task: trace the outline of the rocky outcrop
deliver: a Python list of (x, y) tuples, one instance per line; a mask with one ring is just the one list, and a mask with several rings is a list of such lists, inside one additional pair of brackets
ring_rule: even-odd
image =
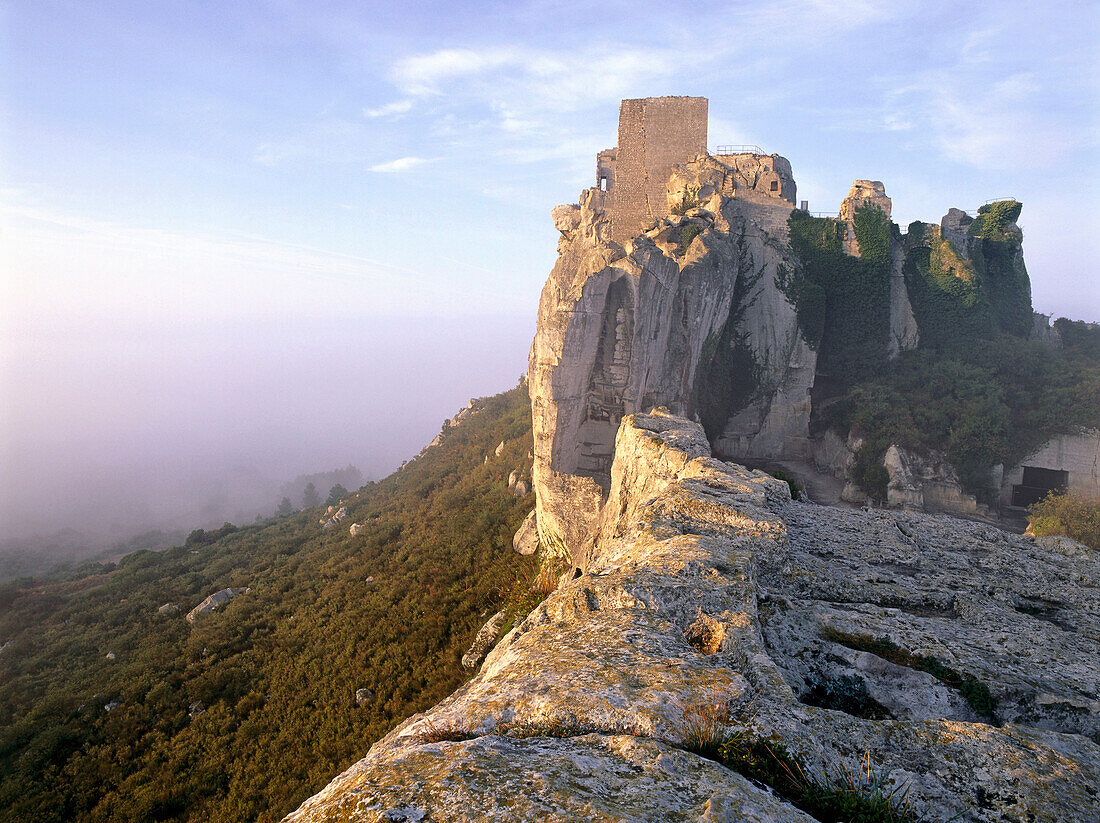
[(330, 506), (327, 512), (330, 516), (323, 518), (319, 521), (323, 530), (327, 530), (332, 529), (349, 515), (345, 506), (340, 506), (337, 510), (335, 506)]
[(974, 219), (963, 210), (951, 207), (941, 220), (940, 227), (941, 237), (951, 243), (958, 255), (964, 259), (969, 259), (969, 229)]
[(473, 668), (481, 662), (487, 652), (495, 643), (499, 635), (506, 616), (503, 610), (493, 615), (482, 627), (478, 632), (473, 642), (467, 652), (461, 659), (461, 664), (466, 668)]
[(845, 253), (860, 258), (861, 253), (854, 231), (855, 210), (868, 206), (878, 208), (889, 219), (892, 213), (892, 199), (886, 195), (882, 181), (856, 180), (852, 185), (849, 193), (841, 203), (839, 219), (846, 224), (846, 236), (842, 244)]
[(791, 501), (786, 483), (712, 458), (701, 426), (665, 413), (624, 417), (587, 571), (571, 577), (500, 641), (471, 681), (433, 709), (409, 719), (373, 746), (369, 753), (286, 819), (290, 821), (477, 820), (813, 820), (782, 796), (690, 751), (701, 722), (709, 740), (733, 735), (780, 744), (819, 780), (857, 774), (868, 764), (886, 789), (906, 793), (913, 813), (929, 820), (992, 821), (1094, 821), (1100, 758), (1100, 559), (1074, 543), (1064, 551), (984, 525), (913, 513), (832, 509)]
[(533, 554), (537, 551), (539, 542), (537, 527), (537, 510), (532, 510), (523, 521), (513, 538), (513, 548), (520, 555), (528, 556)]
[[(559, 258), (543, 290), (528, 372), (533, 412), (534, 442), (533, 482), (537, 495), (539, 533), (544, 547), (584, 567), (599, 509), (609, 487), (614, 435), (623, 416), (660, 405), (687, 416), (702, 413), (715, 420), (713, 436), (722, 453), (746, 456), (808, 451), (809, 392), (817, 359), (800, 335), (794, 310), (777, 284), (796, 265), (782, 235), (791, 204), (781, 199), (729, 195), (731, 170), (713, 158), (704, 156), (676, 166), (668, 186), (669, 218), (655, 220), (651, 228), (622, 246), (610, 240), (609, 217), (595, 188), (583, 192), (579, 205), (554, 210), (555, 223), (560, 230)], [(756, 378), (717, 408), (704, 408), (709, 400), (698, 391), (714, 369), (722, 370), (736, 350)]]
[(252, 590), (246, 586), (241, 588), (226, 588), (208, 596), (188, 613), (185, 618), (188, 623), (192, 623), (197, 619), (208, 615), (215, 611), (219, 606), (242, 594), (247, 594)]
[(1062, 348), (1063, 343), (1058, 329), (1051, 325), (1051, 315), (1047, 315), (1037, 312), (1033, 312), (1033, 323), (1030, 338), (1035, 340), (1039, 340), (1049, 345), (1053, 348), (1058, 349)]
[(987, 516), (989, 512), (988, 506), (979, 503), (974, 496), (963, 489), (956, 471), (947, 461), (944, 455), (936, 452), (921, 456), (892, 444), (886, 451), (883, 462), (889, 477), (886, 502), (888, 506), (918, 510), (939, 511)]
[(890, 251), (891, 257), (890, 280), (890, 328), (888, 342), (888, 354), (892, 358), (904, 351), (915, 349), (918, 345), (920, 337), (918, 326), (909, 295), (904, 272), (906, 254), (904, 245), (900, 238), (892, 234)]

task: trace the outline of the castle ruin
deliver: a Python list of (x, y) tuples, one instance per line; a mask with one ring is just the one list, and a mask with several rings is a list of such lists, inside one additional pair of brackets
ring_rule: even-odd
[(623, 100), (620, 109), (617, 146), (597, 154), (596, 186), (602, 200), (601, 205), (611, 216), (611, 239), (621, 245), (649, 228), (655, 220), (669, 217), (666, 186), (676, 166), (703, 156), (718, 164), (724, 172), (722, 193), (730, 197), (740, 197), (774, 204), (784, 200), (792, 208), (796, 202), (796, 188), (789, 161), (777, 154), (767, 155), (756, 147), (719, 147), (713, 155), (708, 150), (708, 99), (703, 97), (674, 96)]

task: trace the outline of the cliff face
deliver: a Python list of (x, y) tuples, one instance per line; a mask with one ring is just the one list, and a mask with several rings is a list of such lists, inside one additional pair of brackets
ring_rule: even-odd
[(813, 820), (787, 800), (688, 750), (691, 737), (760, 739), (780, 744), (818, 779), (857, 774), (867, 761), (887, 787), (907, 792), (914, 812), (934, 821), (1092, 821), (1100, 799), (1100, 560), (1068, 541), (1044, 545), (985, 526), (923, 515), (831, 509), (791, 501), (785, 483), (712, 458), (701, 426), (661, 412), (625, 417), (618, 432), (608, 491), (585, 572), (564, 583), (496, 645), (474, 679), (436, 707), (410, 719), (373, 746), (367, 755), (289, 817), (287, 821)]
[[(534, 430), (534, 483), (538, 497), (538, 530), (545, 548), (586, 567), (600, 507), (609, 487), (615, 433), (623, 416), (662, 405), (677, 413), (712, 420), (714, 437), (742, 457), (808, 452), (809, 390), (813, 381), (816, 357), (801, 336), (793, 307), (779, 289), (783, 273), (798, 266), (784, 240), (790, 203), (772, 198), (755, 196), (750, 184), (771, 169), (731, 168), (702, 155), (694, 161), (674, 167), (667, 194), (671, 214), (623, 246), (612, 241), (603, 193), (594, 189), (584, 192), (579, 206), (560, 206), (553, 213), (560, 233), (559, 258), (543, 290), (529, 364)], [(723, 388), (720, 396), (710, 395), (715, 385)]]
[[(796, 190), (789, 163), (777, 155), (742, 153), (698, 156), (669, 167), (664, 207), (636, 237), (617, 242), (613, 221), (629, 204), (629, 188), (586, 189), (578, 205), (557, 207), (552, 214), (560, 235), (558, 259), (543, 289), (528, 369), (534, 432), (533, 484), (537, 498), (537, 530), (543, 551), (584, 570), (588, 565), (600, 512), (608, 493), (615, 432), (623, 416), (661, 406), (701, 423), (716, 456), (748, 461), (811, 460), (820, 449), (809, 433), (811, 412), (843, 397), (853, 386), (881, 372), (888, 360), (917, 347), (959, 349), (1001, 333), (1026, 338), (1034, 323), (1018, 225), (1019, 202), (1002, 201), (981, 207), (976, 218), (953, 209), (939, 226), (915, 222), (904, 235), (891, 222), (892, 203), (880, 181), (856, 180), (835, 218), (814, 217), (803, 209), (792, 210)], [(938, 501), (948, 510), (974, 514), (977, 503), (960, 490), (943, 496), (929, 488), (904, 488), (889, 501)], [(850, 498), (882, 493), (852, 486)]]

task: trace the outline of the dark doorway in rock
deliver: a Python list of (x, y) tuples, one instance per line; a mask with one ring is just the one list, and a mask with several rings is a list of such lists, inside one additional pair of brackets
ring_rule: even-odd
[(1068, 472), (1038, 467), (1031, 467), (1025, 466), (1021, 483), (1013, 486), (1012, 497), (1012, 507), (1027, 508), (1042, 499), (1052, 492), (1064, 492), (1068, 487)]

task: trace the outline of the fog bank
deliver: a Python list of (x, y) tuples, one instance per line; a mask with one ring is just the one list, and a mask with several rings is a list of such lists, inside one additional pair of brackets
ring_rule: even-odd
[(53, 534), (70, 527), (101, 542), (122, 540), (147, 529), (189, 529), (231, 521), (238, 524), (275, 511), (280, 485), (300, 475), (355, 465), (367, 479), (380, 479), (419, 451), (469, 398), (512, 388), (524, 371), (535, 318), (505, 316), (467, 318), (235, 319), (164, 326), (153, 322), (72, 321), (62, 324), (48, 318), (9, 318), (0, 338), (0, 483), (0, 540)]

